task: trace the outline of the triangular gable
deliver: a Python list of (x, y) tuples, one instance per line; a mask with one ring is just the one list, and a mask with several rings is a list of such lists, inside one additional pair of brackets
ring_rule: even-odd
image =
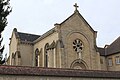
[(17, 34), (17, 30), (18, 29), (14, 28), (10, 39), (10, 44), (9, 42), (10, 45), (11, 43), (12, 40), (11, 40), (13, 37), (14, 34), (15, 36), (15, 38), (18, 39), (19, 37)]
[[(28, 42), (32, 42), (39, 38), (41, 36), (39, 35), (31, 34), (27, 33), (17, 32), (17, 30), (18, 29), (14, 28), (12, 34), (11, 38), (12, 40), (14, 34), (16, 39), (20, 39), (20, 41)], [(11, 39), (10, 42), (11, 44)]]
[(61, 23), (59, 24), (61, 25), (65, 23), (66, 21), (67, 23), (67, 19), (68, 20), (72, 17), (77, 14), (82, 20), (82, 21), (88, 25), (91, 31), (95, 32), (97, 32), (93, 30), (93, 29), (83, 17), (79, 12), (77, 9), (75, 12), (74, 10), (74, 13)]

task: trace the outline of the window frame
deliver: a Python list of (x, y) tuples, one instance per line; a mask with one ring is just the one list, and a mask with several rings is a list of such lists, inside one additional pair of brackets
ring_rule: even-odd
[(115, 62), (117, 65), (120, 64), (120, 56), (116, 56), (115, 58)]
[(113, 62), (112, 58), (108, 58), (108, 65), (109, 67), (113, 66)]

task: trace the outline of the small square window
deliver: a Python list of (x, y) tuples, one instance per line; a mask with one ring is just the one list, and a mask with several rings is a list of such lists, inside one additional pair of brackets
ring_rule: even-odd
[(120, 56), (116, 56), (115, 59), (116, 64), (120, 64)]
[(113, 65), (112, 60), (112, 58), (109, 58), (108, 61), (108, 66), (112, 66)]

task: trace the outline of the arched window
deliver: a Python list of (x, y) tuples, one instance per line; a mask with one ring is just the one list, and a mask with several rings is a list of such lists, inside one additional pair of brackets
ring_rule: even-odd
[(39, 54), (39, 66), (42, 67), (43, 65), (43, 49), (41, 47)]
[(39, 50), (38, 47), (35, 51), (35, 66), (38, 66), (38, 58), (39, 54)]
[(44, 48), (44, 66), (47, 67), (48, 67), (48, 56), (49, 44), (47, 43)]
[(12, 53), (11, 65), (14, 65), (15, 55), (16, 54)]

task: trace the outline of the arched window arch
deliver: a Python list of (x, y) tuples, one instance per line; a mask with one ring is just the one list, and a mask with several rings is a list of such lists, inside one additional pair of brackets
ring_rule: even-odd
[(48, 67), (48, 56), (49, 44), (47, 42), (44, 48), (44, 66), (47, 67)]
[(70, 67), (70, 68), (77, 69), (88, 69), (88, 67), (86, 63), (81, 59), (77, 59), (73, 61)]
[(38, 47), (35, 51), (35, 66), (38, 66), (38, 58), (39, 54), (39, 50)]

